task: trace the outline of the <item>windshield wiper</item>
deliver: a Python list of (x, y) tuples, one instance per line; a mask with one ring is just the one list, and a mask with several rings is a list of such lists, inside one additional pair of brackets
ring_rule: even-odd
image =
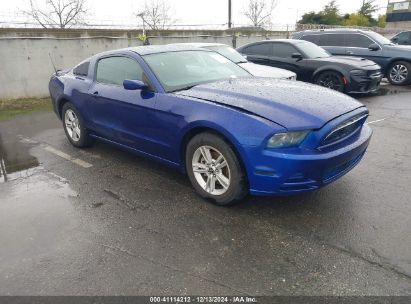
[(169, 91), (169, 93), (171, 93), (175, 92), (188, 90), (196, 86), (197, 85), (192, 85), (184, 87)]

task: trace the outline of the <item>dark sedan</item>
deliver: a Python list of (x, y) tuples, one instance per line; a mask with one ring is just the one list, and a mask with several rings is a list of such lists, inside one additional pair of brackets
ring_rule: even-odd
[(293, 38), (312, 42), (325, 49), (332, 54), (338, 56), (342, 55), (346, 56), (364, 58), (374, 61), (381, 66), (382, 72), (393, 85), (409, 85), (411, 82), (411, 47), (404, 45), (395, 45), (390, 40), (375, 32), (366, 30), (344, 29), (333, 29), (329, 30), (304, 31), (293, 34)]
[(238, 51), (247, 56), (248, 60), (256, 63), (290, 70), (297, 74), (297, 79), (303, 81), (313, 83), (342, 92), (349, 93), (370, 93), (378, 90), (382, 78), (381, 67), (373, 62), (365, 59), (349, 57), (343, 57), (331, 56), (328, 52), (314, 44), (306, 41), (289, 39), (285, 40), (275, 40), (263, 41), (246, 45), (239, 48)]

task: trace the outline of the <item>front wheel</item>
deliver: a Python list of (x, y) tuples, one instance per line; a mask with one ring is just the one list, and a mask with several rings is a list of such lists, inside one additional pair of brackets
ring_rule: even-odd
[(394, 85), (400, 85), (400, 86), (409, 84), (411, 81), (411, 64), (407, 62), (398, 61), (398, 62), (393, 63), (389, 69), (387, 75), (387, 77), (390, 83)]
[(210, 199), (218, 205), (227, 206), (232, 204), (242, 199), (247, 194), (245, 182), (245, 175), (237, 157), (230, 145), (221, 137), (212, 133), (202, 133), (192, 138), (188, 144), (186, 150), (186, 170), (193, 186), (198, 193), (204, 198)]
[(318, 85), (340, 92), (344, 92), (345, 90), (345, 85), (343, 76), (340, 73), (332, 71), (325, 71), (320, 74), (316, 79), (315, 83)]

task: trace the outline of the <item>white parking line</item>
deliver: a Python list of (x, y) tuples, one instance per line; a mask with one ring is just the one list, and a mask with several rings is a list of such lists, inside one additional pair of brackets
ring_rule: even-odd
[(382, 119), (376, 120), (374, 121), (368, 122), (365, 124), (369, 124), (368, 125), (380, 122), (385, 120), (388, 118), (384, 118)]
[(73, 158), (73, 157), (65, 153), (50, 146), (46, 145), (44, 145), (43, 148), (47, 151), (52, 153), (60, 157), (70, 161), (84, 168), (89, 168), (93, 166), (93, 165), (87, 162), (77, 158)]

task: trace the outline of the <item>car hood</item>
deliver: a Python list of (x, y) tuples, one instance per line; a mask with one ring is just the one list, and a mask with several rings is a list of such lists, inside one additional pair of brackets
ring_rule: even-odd
[(264, 118), (281, 125), (288, 129), (316, 129), (320, 128), (329, 121), (348, 112), (364, 106), (361, 103), (350, 97), (329, 89), (313, 85), (295, 81), (280, 80), (265, 78), (254, 78), (243, 78), (233, 79), (198, 85), (190, 89), (176, 93), (176, 94), (208, 101), (232, 107)]
[(296, 77), (295, 73), (284, 69), (273, 67), (266, 66), (253, 63), (249, 62), (244, 62), (246, 63), (240, 63), (239, 65), (245, 69), (253, 75), (259, 77), (264, 77), (282, 79), (288, 79), (291, 77)]
[(354, 69), (356, 68), (367, 69), (371, 68), (372, 69), (379, 69), (380, 67), (379, 65), (372, 61), (363, 58), (344, 56), (330, 56), (332, 57), (320, 58), (316, 59), (316, 60), (329, 63), (338, 64), (343, 64), (349, 66), (350, 66)]
[(384, 51), (390, 50), (388, 51), (394, 51), (408, 54), (408, 56), (411, 56), (411, 46), (405, 45), (386, 45), (384, 49)]

